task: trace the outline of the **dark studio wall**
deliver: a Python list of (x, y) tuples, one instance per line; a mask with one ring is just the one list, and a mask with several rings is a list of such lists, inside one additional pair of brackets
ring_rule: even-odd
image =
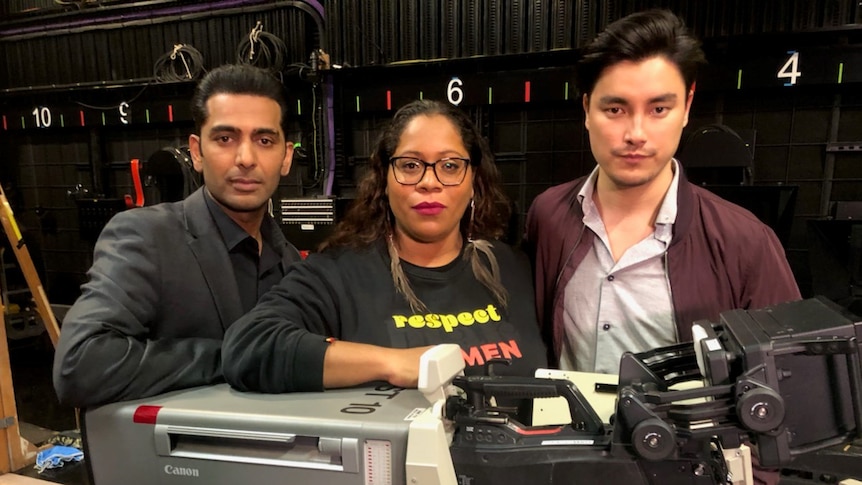
[[(433, 0), (414, 2), (383, 0), (164, 2), (106, 1), (74, 9), (23, 0), (1, 6), (0, 43), (7, 68), (0, 73), (0, 110), (13, 125), (0, 131), (0, 183), (14, 189), (16, 212), (43, 261), (46, 287), (52, 302), (72, 302), (91, 260), (92, 241), (82, 239), (78, 204), (68, 193), (78, 186), (107, 199), (133, 192), (127, 161), (145, 158), (162, 147), (183, 145), (192, 126), (179, 101), (190, 96), (192, 81), (154, 82), (154, 64), (178, 42), (193, 46), (201, 53), (197, 61), (202, 69), (237, 60), (237, 48), (257, 22), (286, 44), (280, 70), (296, 102), (291, 136), (303, 144), (304, 155), (280, 189), (279, 197), (314, 196), (326, 192), (320, 167), (329, 166), (320, 136), (332, 120), (331, 153), (335, 155), (333, 195), (349, 199), (382, 123), (403, 103), (418, 96), (448, 99), (454, 78), (462, 80), (463, 106), (476, 118), (493, 145), (507, 190), (516, 210), (508, 238), (518, 240), (530, 202), (544, 189), (590, 171), (593, 166), (572, 70), (579, 49), (614, 18), (649, 7), (666, 7), (681, 15), (704, 42), (711, 65), (700, 77), (687, 137), (700, 126), (721, 123), (737, 131), (750, 145), (753, 156), (752, 182), (756, 185), (795, 185), (799, 187), (786, 249), (804, 295), (820, 290), (820, 277), (812, 272), (812, 237), (808, 222), (831, 215), (836, 201), (862, 201), (862, 156), (851, 147), (862, 144), (862, 45), (861, 8), (851, 0), (763, 1), (759, 2), (710, 0), (603, 1)], [(799, 50), (802, 75), (792, 87), (775, 78), (790, 50)], [(319, 48), (329, 53), (331, 69), (309, 77), (313, 51)], [(37, 128), (33, 109), (56, 105), (52, 128)], [(115, 121), (117, 104), (133, 98), (134, 121), (127, 126)], [(840, 81), (825, 62), (839, 54), (843, 66)], [(332, 117), (325, 120), (324, 87), (332, 88)], [(322, 8), (326, 24), (322, 31), (309, 9)], [(165, 119), (165, 105), (177, 103), (175, 121)], [(56, 126), (57, 114), (66, 113), (65, 127)], [(142, 121), (143, 105), (153, 118)], [(82, 128), (78, 119), (82, 110), (87, 118)], [(92, 26), (87, 21), (111, 19)]]
[[(116, 211), (116, 200), (135, 193), (129, 163), (133, 158), (143, 161), (162, 148), (185, 146), (193, 128), (188, 103), (196, 79), (208, 69), (246, 56), (246, 61), (280, 73), (292, 93), (289, 138), (301, 143), (310, 134), (311, 84), (300, 79), (297, 65), (306, 63), (308, 54), (319, 41), (314, 18), (291, 2), (265, 2), (243, 8), (226, 8), (243, 2), (211, 2), (215, 8), (196, 2), (147, 2), (146, 9), (133, 2), (106, 2), (98, 9), (65, 11), (46, 1), (43, 9), (13, 16), (1, 26), (0, 47), (4, 49), (3, 91), (0, 95), (4, 127), (0, 140), (4, 161), (0, 170), (0, 184), (15, 197), (14, 208), (52, 303), (72, 303), (92, 261), (94, 227)], [(301, 195), (314, 178), (307, 171), (302, 149), (291, 174), (282, 181), (281, 196)], [(259, 21), (274, 40), (261, 43), (253, 62), (249, 61), (249, 34)], [(160, 201), (162, 194), (156, 185), (145, 187), (147, 205)], [(168, 60), (175, 44), (183, 44), (186, 57)], [(119, 104), (126, 102), (127, 121), (120, 120)], [(191, 80), (184, 76), (186, 67), (193, 76)]]

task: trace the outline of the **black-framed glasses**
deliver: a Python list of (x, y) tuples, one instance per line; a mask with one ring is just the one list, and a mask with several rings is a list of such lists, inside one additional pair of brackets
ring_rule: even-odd
[(431, 163), (412, 157), (391, 157), (390, 161), (396, 181), (403, 185), (417, 185), (425, 175), (426, 170), (430, 167), (441, 184), (445, 186), (456, 186), (461, 184), (464, 180), (467, 172), (467, 168), (470, 164), (470, 159), (455, 157), (443, 158)]

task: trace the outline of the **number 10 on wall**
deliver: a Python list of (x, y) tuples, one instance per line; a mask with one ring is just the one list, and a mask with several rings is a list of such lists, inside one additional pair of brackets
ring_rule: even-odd
[(789, 79), (783, 84), (786, 86), (792, 86), (796, 84), (798, 78), (803, 75), (799, 69), (799, 51), (788, 51), (789, 57), (785, 63), (779, 70), (777, 76), (778, 79)]
[(42, 106), (34, 108), (31, 114), (34, 116), (34, 120), (37, 128), (47, 128), (51, 127), (52, 121), (51, 110), (47, 107)]

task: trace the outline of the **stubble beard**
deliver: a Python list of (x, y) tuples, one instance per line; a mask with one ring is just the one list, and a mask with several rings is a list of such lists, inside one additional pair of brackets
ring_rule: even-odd
[(635, 179), (618, 177), (611, 173), (607, 173), (608, 178), (614, 186), (620, 189), (627, 189), (641, 187), (647, 185), (657, 178), (658, 174), (649, 174), (641, 176)]
[(633, 173), (629, 174), (624, 172), (621, 174), (617, 174), (609, 170), (603, 170), (607, 179), (618, 189), (629, 189), (641, 187), (648, 185), (661, 176), (664, 170), (672, 163), (669, 159), (667, 163), (653, 171), (645, 173)]
[(266, 208), (269, 199), (266, 199), (263, 203), (253, 207), (248, 207), (244, 205), (239, 205), (225, 200), (221, 196), (217, 196), (211, 192), (211, 194), (216, 202), (225, 209), (237, 213), (254, 213), (262, 210)]

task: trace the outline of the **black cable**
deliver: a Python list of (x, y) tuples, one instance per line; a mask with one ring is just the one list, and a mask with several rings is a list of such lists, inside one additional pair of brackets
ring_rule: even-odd
[[(197, 79), (203, 70), (203, 58), (201, 53), (191, 46), (177, 43), (172, 51), (164, 54), (157, 60), (154, 66), (154, 82), (173, 82)], [(86, 108), (105, 111), (117, 109), (117, 105), (103, 106), (92, 105), (78, 101), (73, 101), (78, 105)], [(130, 104), (140, 97), (153, 82), (148, 82), (139, 92), (125, 102)]]
[[(83, 102), (77, 101), (72, 101), (78, 105), (90, 109), (105, 111), (114, 110), (118, 109), (118, 105), (103, 106), (91, 105)], [(128, 104), (130, 104), (137, 100), (147, 89), (152, 83), (148, 83), (143, 86), (141, 90), (131, 98), (125, 101)]]
[(309, 74), (313, 72), (312, 68), (308, 65), (303, 63), (293, 63), (288, 65), (285, 69), (285, 74), (288, 78), (295, 72), (297, 77), (302, 80), (306, 80)]
[(325, 136), (326, 131), (324, 106), (318, 105), (326, 102), (322, 99), (318, 99), (317, 90), (321, 88), (319, 84), (312, 85), (312, 111), (310, 116), (312, 125), (311, 140), (311, 155), (313, 166), (310, 174), (311, 178), (310, 183), (302, 185), (303, 189), (312, 189), (322, 185), (327, 173)]
[(54, 0), (53, 4), (66, 7), (67, 6), (73, 6), (80, 10), (83, 8), (85, 2), (82, 0)]
[(193, 161), (190, 154), (190, 148), (186, 145), (184, 145), (174, 149), (177, 154), (177, 160), (180, 164), (183, 173), (185, 196), (189, 195), (194, 192), (203, 185), (202, 175), (194, 169)]
[(273, 73), (280, 73), (284, 66), (286, 46), (280, 38), (263, 30), (262, 24), (259, 20), (256, 25), (250, 32), (248, 36), (240, 42), (237, 48), (237, 62), (241, 64), (252, 65), (269, 71)]
[(203, 71), (203, 56), (199, 51), (190, 45), (180, 44), (175, 44), (173, 50), (161, 56), (156, 62), (154, 66), (154, 76), (157, 82), (171, 82), (193, 80), (198, 78)]

